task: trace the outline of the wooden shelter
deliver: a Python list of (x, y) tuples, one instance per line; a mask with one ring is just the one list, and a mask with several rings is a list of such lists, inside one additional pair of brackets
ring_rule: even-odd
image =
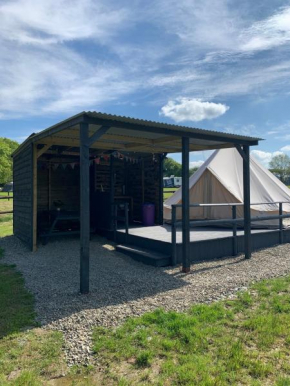
[(131, 221), (141, 221), (141, 205), (147, 201), (155, 204), (155, 224), (163, 224), (163, 160), (167, 153), (182, 152), (182, 176), (183, 180), (182, 199), (182, 243), (183, 253), (182, 268), (184, 273), (190, 270), (189, 175), (189, 152), (194, 151), (236, 147), (243, 158), (244, 188), (245, 248), (246, 258), (251, 256), (249, 147), (258, 144), (259, 139), (255, 138), (124, 117), (93, 112), (83, 112), (31, 136), (14, 152), (14, 234), (26, 243), (32, 250), (36, 251), (42, 214), (53, 210), (55, 206), (64, 204), (65, 210), (79, 212), (80, 226), (80, 293), (89, 293), (89, 255), (90, 231), (92, 227), (99, 230), (112, 230), (113, 213), (112, 205), (119, 200), (129, 205)]

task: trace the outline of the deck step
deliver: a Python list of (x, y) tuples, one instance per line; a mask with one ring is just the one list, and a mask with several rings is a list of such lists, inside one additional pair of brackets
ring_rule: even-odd
[(171, 261), (171, 257), (168, 255), (153, 251), (153, 250), (143, 248), (138, 246), (127, 244), (121, 244), (116, 246), (116, 250), (120, 252), (130, 256), (131, 257), (135, 260), (142, 262), (142, 263), (158, 267), (161, 267), (170, 265)]

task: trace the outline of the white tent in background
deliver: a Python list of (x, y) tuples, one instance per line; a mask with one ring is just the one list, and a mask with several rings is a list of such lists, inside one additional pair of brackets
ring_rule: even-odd
[[(213, 203), (243, 203), (243, 163), (241, 155), (235, 148), (216, 150), (190, 178), (189, 184), (190, 188), (190, 204)], [(270, 203), (279, 202), (289, 202), (289, 204), (283, 204), (283, 212), (286, 213), (290, 212), (290, 191), (283, 183), (251, 156), (250, 161), (251, 206), (251, 216), (273, 215), (279, 213), (279, 205)], [(190, 208), (190, 220), (205, 219), (224, 219), (232, 217), (231, 207), (224, 207), (208, 207)], [(171, 206), (175, 204), (181, 204), (182, 196), (182, 192), (180, 188), (168, 199), (164, 203), (164, 218), (165, 222), (171, 222)], [(277, 227), (279, 220), (272, 220), (268, 221), (253, 222), (251, 226), (258, 227)], [(243, 218), (243, 206), (237, 206), (237, 217)], [(181, 208), (177, 208), (177, 219), (181, 219)], [(267, 203), (269, 204), (254, 205), (258, 203)]]

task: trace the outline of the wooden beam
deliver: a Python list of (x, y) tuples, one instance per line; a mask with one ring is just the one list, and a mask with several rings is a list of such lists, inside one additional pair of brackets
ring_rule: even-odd
[[(163, 153), (165, 152), (170, 153), (174, 153), (181, 152), (181, 146), (176, 145), (176, 146), (170, 144), (162, 146), (161, 144), (159, 145), (147, 144), (130, 144), (119, 144), (107, 142), (104, 141), (105, 135), (100, 140), (91, 146), (92, 149), (115, 150), (132, 152), (155, 153)], [(65, 138), (56, 136), (45, 140), (46, 144), (50, 144), (50, 146), (67, 146), (79, 148), (80, 144), (80, 141), (76, 139)], [(190, 151), (207, 150), (216, 149), (217, 147), (213, 145), (206, 147), (194, 144), (189, 144)], [(234, 147), (230, 144), (224, 144), (218, 148), (223, 148)], [(37, 142), (38, 145), (44, 143)]]
[(190, 272), (190, 212), (189, 183), (189, 137), (183, 137), (182, 140), (182, 272), (186, 273)]
[(236, 144), (235, 147), (243, 159), (244, 160), (247, 162), (247, 158), (245, 153), (241, 146), (242, 145)]
[(89, 293), (89, 275), (90, 267), (89, 269), (90, 257), (90, 185), (89, 183), (90, 179), (89, 168), (90, 164), (89, 159), (89, 147), (88, 124), (83, 122), (84, 123), (80, 123), (80, 194), (80, 222), (81, 226), (80, 235), (80, 290), (81, 294), (85, 294)]
[[(68, 139), (64, 138), (54, 137), (53, 139), (47, 140), (46, 139), (46, 143), (48, 143), (52, 146), (67, 146), (80, 148), (80, 141), (73, 139)], [(123, 149), (124, 147), (123, 145), (117, 144), (109, 144), (102, 141), (98, 141), (98, 142), (89, 147), (96, 149), (107, 149), (105, 150)]]
[[(184, 132), (181, 127), (180, 129), (172, 127), (168, 128), (164, 125), (165, 126), (157, 125), (146, 125), (129, 122), (120, 121), (117, 119), (107, 119), (95, 117), (90, 116), (85, 114), (84, 118), (88, 123), (98, 125), (108, 125), (108, 124), (112, 127), (116, 128), (132, 130), (136, 132), (146, 132), (164, 134), (173, 136), (178, 137), (185, 137), (205, 140), (208, 141), (214, 141), (224, 143), (229, 143), (234, 144), (238, 143), (252, 146), (254, 145), (258, 145), (258, 140), (249, 140), (245, 139), (241, 136), (236, 136), (228, 134), (222, 133), (217, 133), (209, 131), (198, 129), (194, 129), (190, 130), (186, 128)], [(218, 145), (215, 147), (218, 148)]]
[(37, 251), (37, 145), (33, 144), (32, 146), (33, 152), (33, 190), (32, 221), (32, 251), (35, 252)]
[(109, 126), (103, 126), (97, 130), (94, 134), (89, 137), (88, 142), (89, 147), (91, 146), (101, 138), (110, 128)]
[(154, 144), (162, 144), (168, 142), (178, 142), (181, 147), (181, 142), (180, 138), (179, 138), (175, 136), (165, 136), (167, 137), (163, 137), (155, 139), (153, 141)]
[(48, 150), (48, 149), (52, 146), (48, 144), (44, 144), (44, 147), (38, 150), (37, 153), (37, 158), (38, 158)]
[[(108, 132), (102, 136), (102, 139), (110, 141), (118, 141), (126, 143), (147, 144), (152, 144), (153, 139), (135, 137), (126, 135), (111, 133)], [(79, 141), (79, 132), (75, 130), (71, 129), (70, 130), (66, 130), (57, 134), (58, 138), (68, 138), (73, 139)], [(92, 130), (94, 129), (90, 129), (90, 134), (92, 135), (95, 131)]]
[(251, 256), (251, 219), (250, 196), (250, 163), (249, 146), (243, 146), (243, 150), (245, 157), (243, 160), (243, 180), (244, 202), (244, 228), (245, 258), (250, 260)]

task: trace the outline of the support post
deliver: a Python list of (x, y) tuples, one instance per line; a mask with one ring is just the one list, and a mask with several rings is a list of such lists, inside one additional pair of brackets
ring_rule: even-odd
[[(237, 223), (234, 223), (233, 226), (233, 256), (236, 256), (237, 254)], [(236, 215), (236, 205), (233, 205), (232, 208), (232, 219), (235, 220), (236, 220), (237, 216)]]
[(172, 266), (175, 266), (177, 262), (177, 258), (176, 243), (176, 206), (174, 205), (172, 205), (172, 257), (171, 262)]
[(113, 203), (114, 205), (115, 189), (115, 185), (114, 166), (114, 157), (112, 154), (110, 157), (110, 209), (111, 213), (110, 214), (111, 218), (110, 225), (110, 229), (113, 230), (114, 228), (114, 208)]
[(80, 222), (81, 226), (80, 233), (80, 290), (81, 294), (85, 294), (89, 293), (89, 275), (90, 245), (90, 202), (89, 165), (90, 167), (89, 158), (89, 127), (88, 123), (82, 122), (80, 125)]
[(182, 272), (186, 273), (190, 272), (190, 229), (189, 206), (190, 205), (189, 198), (189, 137), (182, 137)]
[(38, 145), (34, 144), (32, 149), (33, 153), (33, 206), (32, 223), (33, 221), (32, 228), (32, 251), (35, 252), (37, 251), (37, 182), (37, 146)]
[(165, 156), (163, 154), (159, 154), (159, 217), (159, 224), (162, 225), (163, 225), (163, 165)]
[[(283, 242), (283, 218), (280, 217), (279, 220), (279, 243), (282, 244)], [(283, 214), (283, 204), (281, 201), (279, 204), (279, 216), (282, 216)]]
[(250, 161), (249, 146), (244, 144), (243, 150), (245, 157), (243, 157), (243, 179), (244, 201), (244, 240), (245, 258), (250, 260), (251, 256), (251, 220), (250, 197)]

